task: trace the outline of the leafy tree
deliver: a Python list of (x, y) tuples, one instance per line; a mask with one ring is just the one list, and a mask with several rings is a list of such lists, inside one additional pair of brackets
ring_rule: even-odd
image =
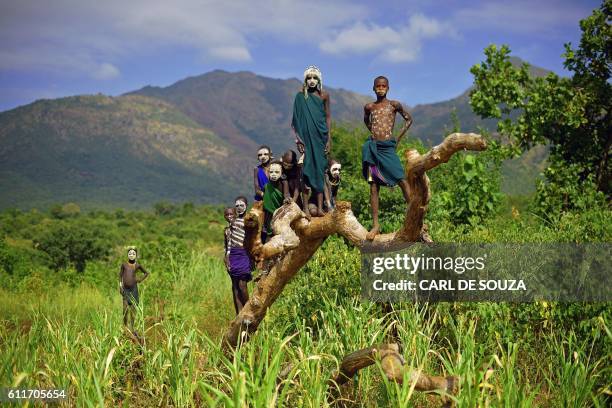
[(73, 203), (67, 203), (63, 205), (54, 205), (50, 210), (51, 215), (55, 218), (60, 219), (72, 218), (78, 216), (80, 213), (80, 208), (77, 204)]
[(86, 264), (89, 260), (98, 259), (107, 255), (109, 245), (104, 241), (105, 235), (102, 231), (98, 231), (80, 224), (74, 224), (70, 225), (62, 223), (50, 227), (35, 243), (36, 247), (47, 254), (53, 269), (59, 270), (67, 267), (72, 264), (78, 272), (84, 271)]
[(164, 216), (171, 215), (175, 214), (175, 213), (177, 209), (175, 205), (171, 203), (164, 201), (162, 201), (155, 204), (154, 207), (155, 214), (159, 216)]
[(4, 271), (9, 274), (13, 274), (15, 267), (19, 260), (18, 257), (10, 248), (6, 243), (3, 237), (0, 241), (0, 271)]
[[(498, 132), (508, 138), (513, 153), (517, 154), (537, 144), (549, 144), (551, 148), (551, 168), (545, 173), (548, 182), (540, 185), (537, 193), (541, 212), (572, 209), (585, 189), (575, 189), (577, 195), (559, 198), (572, 188), (566, 184), (573, 182), (584, 183), (583, 187), (593, 185), (609, 197), (611, 190), (610, 179), (611, 171), (609, 157), (612, 140), (612, 117), (610, 111), (610, 102), (612, 98), (612, 85), (610, 81), (612, 42), (611, 28), (612, 0), (604, 0), (600, 8), (589, 17), (580, 22), (582, 36), (579, 48), (575, 51), (569, 43), (565, 45), (565, 67), (574, 73), (571, 78), (562, 78), (552, 73), (544, 78), (533, 78), (529, 76), (527, 63), (516, 69), (509, 60), (510, 49), (506, 46), (499, 48), (493, 45), (485, 49), (486, 61), (473, 67), (471, 71), (475, 78), (475, 86), (470, 96), (470, 102), (474, 111), (484, 118), (498, 118)], [(556, 177), (554, 166), (558, 166), (570, 166), (574, 175), (573, 181), (566, 177)]]

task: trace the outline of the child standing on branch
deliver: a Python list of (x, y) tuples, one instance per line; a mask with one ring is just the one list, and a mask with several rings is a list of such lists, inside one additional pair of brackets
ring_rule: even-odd
[[(391, 187), (399, 185), (407, 204), (409, 200), (408, 185), (405, 179), (404, 170), (396, 151), (397, 146), (412, 123), (412, 118), (408, 112), (404, 110), (400, 102), (386, 99), (389, 88), (389, 80), (383, 76), (379, 76), (374, 81), (373, 90), (376, 94), (377, 100), (364, 106), (364, 123), (370, 131), (371, 135), (362, 147), (362, 170), (364, 178), (369, 182), (371, 195), (370, 200), (372, 210), (373, 226), (366, 236), (367, 240), (373, 240), (380, 231), (378, 216), (379, 196), (380, 185)], [(397, 140), (393, 138), (392, 132), (394, 128), (396, 113), (400, 114), (405, 121)]]
[(305, 184), (309, 186), (316, 196), (317, 206), (316, 216), (323, 216), (324, 175), (327, 165), (327, 156), (331, 147), (330, 130), (331, 126), (330, 105), (330, 98), (328, 93), (322, 90), (322, 73), (316, 66), (309, 66), (304, 73), (303, 91), (297, 93), (294, 100), (292, 126), (295, 132), (298, 151), (304, 155), (303, 168), (303, 176)]
[(263, 200), (263, 193), (265, 185), (269, 182), (269, 166), (271, 161), (272, 155), (271, 148), (265, 145), (259, 147), (257, 152), (257, 156), (259, 163), (254, 169), (254, 185), (255, 193), (254, 200), (259, 201)]

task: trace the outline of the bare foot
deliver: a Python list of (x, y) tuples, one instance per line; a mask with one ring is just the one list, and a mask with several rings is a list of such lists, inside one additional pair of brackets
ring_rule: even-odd
[(325, 216), (325, 212), (321, 209), (319, 207), (316, 211), (316, 212), (315, 216), (317, 217), (321, 217)]
[(372, 229), (367, 233), (366, 238), (367, 240), (372, 241), (375, 237), (375, 236), (379, 234), (380, 230), (378, 225), (374, 225)]

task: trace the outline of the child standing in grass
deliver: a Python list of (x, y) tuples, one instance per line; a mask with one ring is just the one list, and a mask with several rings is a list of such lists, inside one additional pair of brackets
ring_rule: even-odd
[[(146, 279), (149, 275), (149, 273), (143, 266), (136, 262), (137, 256), (137, 251), (135, 247), (130, 247), (127, 254), (128, 262), (122, 263), (119, 274), (120, 288), (120, 292), (123, 298), (123, 319), (124, 325), (128, 326), (131, 332), (138, 338), (138, 333), (134, 329), (134, 324), (135, 308), (139, 301), (138, 284)], [(142, 278), (138, 278), (136, 273), (139, 269), (144, 275)]]
[(235, 208), (231, 207), (227, 207), (224, 212), (224, 217), (228, 225), (224, 229), (224, 263), (228, 272), (230, 267), (229, 260), (230, 248), (231, 228), (233, 220), (236, 218), (236, 212)]
[(245, 248), (245, 239), (246, 233), (244, 224), (244, 220), (248, 203), (246, 197), (240, 196), (235, 199), (235, 216), (230, 225), (229, 244), (229, 252), (227, 255), (228, 272), (231, 278), (232, 284), (232, 292), (236, 314), (244, 307), (249, 298), (248, 294), (247, 283), (253, 279), (251, 273), (254, 269), (254, 264), (249, 254)]

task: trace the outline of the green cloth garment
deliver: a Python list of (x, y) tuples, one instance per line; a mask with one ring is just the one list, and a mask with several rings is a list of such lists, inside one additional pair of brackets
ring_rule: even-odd
[(325, 153), (325, 148), (328, 138), (328, 130), (323, 100), (314, 93), (309, 93), (307, 99), (302, 91), (295, 96), (293, 108), (292, 126), (295, 130), (304, 145), (305, 151), (303, 169), (303, 173), (304, 181), (317, 193), (322, 193), (324, 190), (324, 174), (327, 164), (327, 159)]
[(273, 233), (271, 225), (272, 216), (275, 211), (282, 206), (284, 199), (284, 195), (281, 190), (274, 186), (272, 180), (264, 186), (263, 204), (265, 212), (263, 231), (265, 231), (268, 236), (272, 236)]
[(282, 206), (284, 200), (284, 196), (282, 191), (274, 186), (272, 182), (270, 182), (265, 185), (264, 190), (264, 195), (263, 199), (264, 205), (264, 210), (272, 214), (279, 208)]
[[(377, 173), (371, 176), (377, 176), (374, 181), (380, 183), (380, 179), (382, 175), (382, 184), (389, 186), (395, 186), (398, 182), (404, 178), (404, 170), (397, 154), (396, 149), (397, 142), (393, 139), (382, 141), (377, 141), (369, 137), (362, 147), (362, 169), (364, 177), (367, 181), (372, 169)], [(375, 170), (370, 168), (375, 166)]]

